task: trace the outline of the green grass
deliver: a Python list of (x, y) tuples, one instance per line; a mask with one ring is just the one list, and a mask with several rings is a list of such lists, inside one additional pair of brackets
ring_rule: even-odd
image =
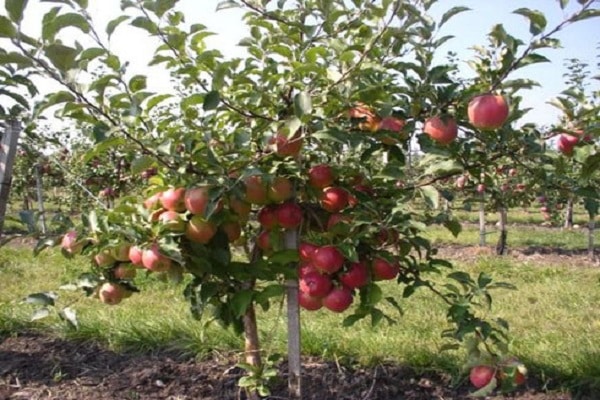
[[(113, 307), (103, 305), (98, 301), (72, 292), (60, 291), (59, 306), (76, 302), (71, 306), (77, 310), (80, 326), (78, 330), (70, 329), (56, 316), (33, 322), (28, 321), (34, 307), (20, 301), (31, 292), (53, 290), (76, 277), (85, 267), (83, 260), (65, 260), (56, 252), (49, 251), (34, 259), (29, 249), (4, 247), (0, 251), (0, 335), (27, 329), (39, 329), (70, 338), (94, 340), (103, 343), (116, 350), (144, 351), (160, 348), (171, 348), (187, 354), (205, 355), (214, 351), (235, 354), (242, 350), (242, 341), (231, 332), (212, 324), (204, 330), (202, 324), (191, 317), (182, 294), (183, 286), (158, 281), (152, 277), (139, 279), (142, 292)], [(534, 375), (549, 382), (553, 386), (600, 388), (600, 271), (593, 269), (575, 269), (568, 266), (552, 267), (518, 264), (509, 259), (481, 258), (475, 264), (458, 266), (474, 275), (484, 270), (497, 280), (508, 281), (518, 286), (519, 291), (498, 291), (494, 299), (494, 314), (511, 322), (514, 353), (526, 362)], [(462, 357), (460, 353), (440, 353), (438, 349), (443, 342), (439, 334), (446, 327), (443, 304), (424, 289), (409, 299), (403, 300), (399, 286), (387, 284), (384, 291), (399, 300), (405, 312), (396, 325), (382, 325), (373, 329), (367, 321), (362, 321), (349, 330), (340, 326), (344, 316), (322, 311), (302, 314), (303, 353), (344, 361), (371, 364), (383, 361), (390, 361), (426, 369), (442, 369), (457, 375)], [(268, 313), (259, 312), (261, 334), (266, 352), (286, 353), (285, 317), (279, 304), (274, 304)]]

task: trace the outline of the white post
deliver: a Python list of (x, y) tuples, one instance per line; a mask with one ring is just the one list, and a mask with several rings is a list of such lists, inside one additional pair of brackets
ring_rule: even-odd
[(17, 146), (18, 141), (21, 130), (21, 125), (19, 121), (13, 120), (8, 120), (5, 125), (3, 134), (2, 134), (0, 142), (0, 236), (2, 236), (6, 211), (8, 203), (12, 178), (12, 173)]

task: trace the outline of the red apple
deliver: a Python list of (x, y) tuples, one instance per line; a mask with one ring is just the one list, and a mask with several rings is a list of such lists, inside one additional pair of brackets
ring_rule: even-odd
[(234, 242), (240, 238), (241, 236), (241, 227), (239, 222), (237, 221), (227, 221), (222, 224), (221, 227), (225, 233), (227, 237), (229, 242)]
[(111, 254), (111, 253), (110, 249), (105, 249), (100, 252), (94, 256), (94, 260), (97, 266), (101, 268), (106, 267), (113, 265), (116, 261), (114, 257)]
[(238, 217), (240, 221), (247, 221), (251, 210), (251, 205), (235, 196), (231, 196), (229, 200), (229, 207)]
[(210, 200), (209, 193), (209, 189), (206, 185), (201, 187), (190, 188), (185, 191), (184, 201), (185, 207), (191, 214), (205, 215), (206, 208)]
[(181, 217), (179, 213), (175, 211), (165, 211), (158, 216), (158, 221), (164, 226), (166, 230), (173, 232), (181, 232), (185, 231), (185, 226), (186, 228), (185, 222)]
[(493, 367), (485, 365), (479, 365), (481, 366), (476, 366), (471, 369), (469, 377), (472, 384), (478, 389), (483, 387), (489, 384), (494, 377), (496, 373), (496, 371)]
[(352, 294), (349, 288), (343, 287), (337, 287), (331, 290), (328, 295), (323, 298), (322, 301), (323, 306), (328, 309), (335, 312), (342, 312), (349, 308), (353, 300)]
[(351, 263), (349, 269), (345, 272), (339, 275), (340, 282), (346, 286), (352, 289), (359, 288), (365, 286), (369, 281), (369, 274), (367, 266), (362, 261), (357, 263)]
[(320, 197), (320, 201), (321, 207), (327, 211), (332, 213), (336, 213), (342, 210), (348, 206), (349, 198), (348, 192), (344, 189), (340, 187), (328, 187), (323, 190)]
[(160, 198), (161, 203), (163, 207), (167, 210), (172, 211), (181, 212), (185, 211), (186, 207), (184, 202), (185, 192), (186, 192), (185, 188), (170, 188), (163, 192)]
[(267, 205), (260, 209), (257, 215), (257, 219), (261, 226), (266, 230), (271, 230), (277, 227), (278, 221), (276, 216), (276, 212), (277, 206), (271, 205)]
[[(378, 130), (380, 130), (398, 133), (402, 131), (402, 130), (405, 125), (405, 121), (398, 118), (388, 116), (378, 121)], [(382, 143), (389, 145), (393, 145), (397, 143), (400, 136), (397, 137), (386, 135), (381, 138)]]
[(131, 263), (137, 266), (143, 266), (142, 259), (143, 250), (137, 246), (131, 246), (128, 253), (129, 259)]
[(259, 248), (268, 253), (275, 249), (279, 248), (281, 244), (281, 237), (278, 231), (268, 231), (264, 230), (259, 233), (256, 239), (256, 244)]
[(114, 305), (119, 304), (126, 295), (127, 290), (121, 285), (115, 283), (109, 282), (105, 282), (100, 288), (98, 292), (99, 297), (101, 302), (110, 305)]
[(293, 188), (292, 184), (290, 180), (284, 177), (274, 177), (268, 189), (268, 199), (276, 203), (280, 203), (292, 198)]
[(327, 230), (330, 231), (334, 228), (333, 227), (340, 223), (347, 223), (351, 221), (350, 217), (339, 213), (334, 213), (329, 216), (327, 223)]
[(187, 224), (185, 234), (188, 239), (196, 243), (202, 244), (206, 244), (213, 238), (217, 231), (215, 225), (211, 222), (207, 220), (201, 215), (194, 215)]
[(341, 269), (345, 261), (344, 257), (341, 253), (335, 246), (327, 245), (328, 246), (323, 246), (316, 249), (313, 254), (311, 260), (314, 266), (319, 270), (325, 273), (331, 274), (336, 272)]
[(578, 137), (566, 134), (561, 134), (558, 139), (557, 146), (558, 150), (562, 153), (569, 156), (573, 154), (574, 147), (578, 143), (579, 139)]
[(274, 140), (276, 150), (276, 154), (281, 157), (290, 156), (294, 157), (299, 154), (302, 147), (303, 141), (302, 137), (300, 135), (296, 134), (290, 137), (289, 137), (282, 133), (277, 133)]
[(146, 199), (143, 203), (144, 207), (149, 210), (154, 209), (160, 206), (160, 201), (162, 194), (162, 192), (158, 192)]
[(322, 164), (314, 166), (310, 169), (308, 173), (309, 179), (309, 184), (316, 188), (322, 189), (332, 185), (335, 179), (333, 171), (331, 167), (327, 165)]
[(478, 184), (477, 189), (476, 189), (478, 193), (484, 193), (486, 189), (486, 188), (485, 184)]
[(311, 272), (318, 272), (318, 271), (311, 263), (307, 261), (304, 261), (299, 263), (298, 268), (298, 277), (301, 278)]
[(455, 182), (455, 187), (462, 190), (467, 182), (468, 180), (468, 178), (464, 175), (458, 176)]
[(113, 274), (116, 279), (121, 279), (125, 280), (132, 279), (136, 276), (136, 269), (131, 265), (121, 264), (113, 270)]
[(398, 275), (399, 271), (399, 265), (396, 263), (392, 263), (380, 257), (373, 258), (372, 265), (373, 275), (376, 280), (389, 280), (394, 279)]
[(509, 114), (509, 108), (505, 98), (499, 95), (485, 94), (483, 95), (477, 96), (470, 101), (468, 107), (468, 114), (469, 122), (476, 128), (484, 130), (490, 130), (500, 128), (506, 121)]
[(61, 243), (61, 247), (67, 252), (71, 254), (79, 254), (83, 248), (83, 241), (77, 241), (77, 231), (68, 231), (63, 237)]
[(288, 202), (280, 205), (276, 207), (275, 213), (278, 225), (285, 229), (292, 229), (297, 228), (301, 224), (303, 217), (303, 212), (301, 207), (296, 203), (292, 202)]
[(331, 290), (333, 286), (331, 279), (327, 276), (315, 271), (316, 272), (309, 272), (305, 274), (300, 278), (299, 283), (299, 290), (310, 295), (311, 296), (321, 298), (327, 295)]
[(425, 121), (423, 130), (432, 140), (445, 145), (450, 143), (457, 137), (458, 129), (456, 122), (451, 116), (434, 116)]
[(267, 188), (263, 181), (262, 177), (258, 175), (254, 175), (246, 178), (244, 181), (246, 189), (245, 194), (245, 201), (249, 203), (256, 204), (266, 204), (268, 201), (268, 193)]
[(312, 260), (312, 256), (317, 248), (318, 248), (318, 246), (314, 244), (306, 242), (300, 242), (298, 249), (299, 251), (299, 257), (301, 261), (305, 261), (307, 262)]
[(322, 298), (313, 297), (308, 294), (303, 292), (299, 292), (298, 297), (299, 305), (303, 308), (309, 311), (315, 311), (322, 308)]
[(172, 260), (160, 253), (160, 249), (157, 244), (153, 244), (149, 249), (145, 249), (142, 253), (142, 265), (146, 268), (151, 271), (158, 272), (162, 272), (166, 271), (171, 268)]

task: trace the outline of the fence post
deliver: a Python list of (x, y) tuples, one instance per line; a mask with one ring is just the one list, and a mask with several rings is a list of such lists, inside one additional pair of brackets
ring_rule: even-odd
[(4, 223), (9, 197), (12, 178), (12, 173), (17, 146), (18, 141), (21, 130), (21, 125), (19, 121), (11, 119), (11, 120), (6, 121), (3, 134), (1, 135), (0, 144), (0, 238), (3, 233)]

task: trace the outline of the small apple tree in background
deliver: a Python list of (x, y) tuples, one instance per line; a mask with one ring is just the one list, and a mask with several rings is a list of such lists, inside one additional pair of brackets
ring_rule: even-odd
[[(94, 133), (96, 143), (86, 155), (87, 160), (118, 153), (129, 159), (133, 176), (152, 170), (147, 186), (137, 193), (122, 193), (113, 209), (84, 213), (82, 224), (59, 239), (65, 256), (85, 255), (96, 278), (86, 289), (108, 304), (117, 304), (136, 291), (135, 276), (139, 269), (180, 280), (184, 274), (192, 276), (184, 291), (195, 316), (207, 315), (245, 335), (249, 376), (239, 383), (263, 394), (267, 391), (254, 306), (268, 309), (272, 300), (287, 292), (289, 321), (295, 321), (298, 304), (306, 310), (326, 309), (342, 313), (355, 304), (343, 322), (348, 326), (367, 317), (373, 325), (394, 319), (381, 310), (386, 303), (400, 310), (415, 290), (428, 290), (447, 304), (450, 327), (443, 333), (446, 338), (468, 343), (469, 366), (482, 365), (492, 372), (486, 380), (476, 380), (481, 393), (514, 388), (522, 379), (522, 365), (508, 355), (508, 325), (504, 320), (483, 321), (475, 304), (491, 305), (490, 290), (511, 285), (496, 283), (486, 273), (474, 278), (436, 256), (436, 249), (422, 236), (428, 225), (442, 221), (456, 233), (460, 224), (447, 215), (412, 208), (411, 200), (420, 196), (433, 206), (441, 200), (435, 182), (462, 174), (479, 176), (487, 166), (506, 157), (517, 157), (540, 150), (534, 135), (516, 133), (510, 125), (523, 115), (516, 92), (533, 84), (527, 80), (506, 80), (512, 71), (531, 63), (546, 61), (536, 50), (557, 45), (550, 36), (568, 23), (598, 15), (587, 0), (574, 15), (546, 34), (543, 14), (526, 8), (515, 11), (529, 19), (533, 40), (527, 45), (496, 26), (490, 35), (490, 45), (474, 61), (479, 77), (473, 80), (455, 79), (456, 65), (434, 65), (432, 56), (451, 36), (442, 36), (444, 23), (467, 8), (457, 7), (446, 11), (438, 22), (427, 15), (435, 1), (338, 1), (261, 2), (245, 0), (219, 2), (218, 9), (243, 6), (250, 35), (240, 43), (248, 55), (229, 59), (204, 44), (210, 34), (201, 23), (188, 24), (173, 0), (121, 1), (122, 14), (101, 31), (95, 27), (84, 0), (65, 0), (45, 14), (41, 38), (32, 38), (19, 28), (27, 1), (6, 1), (8, 16), (0, 16), (4, 34), (20, 57), (20, 66), (57, 81), (64, 89), (48, 95), (39, 109), (54, 109), (56, 117), (71, 119)], [(108, 40), (124, 22), (147, 32), (158, 45), (151, 63), (169, 71), (174, 82), (173, 92), (149, 92), (146, 75), (129, 75), (125, 58), (110, 51)], [(423, 175), (407, 174), (406, 167), (410, 138), (418, 136)], [(292, 396), (300, 397), (298, 353), (289, 352)], [(380, 282), (393, 281), (405, 288), (402, 300), (384, 294)], [(86, 42), (67, 40), (64, 29), (80, 31)], [(290, 328), (289, 340), (299, 350), (298, 326)], [(245, 257), (235, 257), (237, 249), (244, 249)]]

